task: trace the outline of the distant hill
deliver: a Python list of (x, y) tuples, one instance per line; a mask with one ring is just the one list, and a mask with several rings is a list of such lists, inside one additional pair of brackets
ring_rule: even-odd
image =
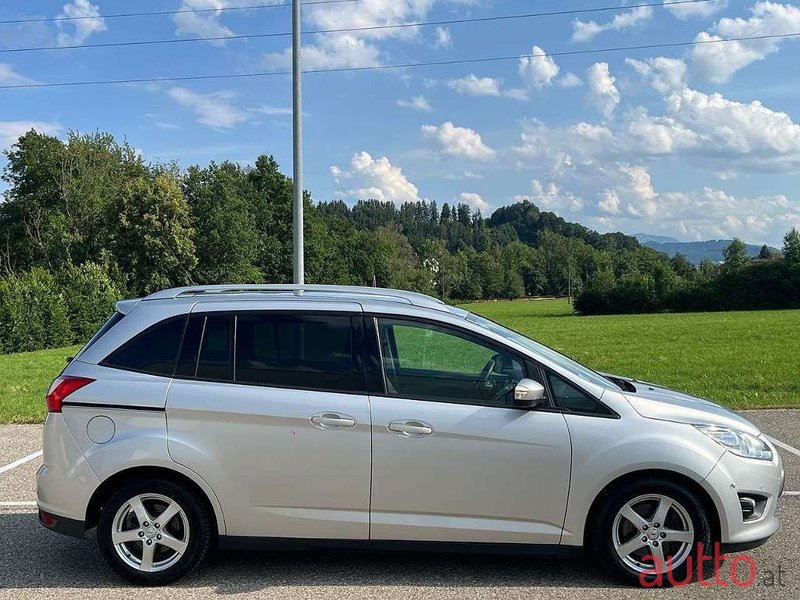
[(680, 240), (673, 237), (665, 236), (653, 235), (642, 233), (638, 233), (633, 235), (641, 244), (654, 243), (680, 243)]
[[(730, 245), (733, 240), (713, 240), (694, 242), (683, 242), (663, 236), (652, 236), (645, 234), (636, 234), (635, 236), (643, 245), (672, 256), (678, 253), (685, 255), (688, 260), (696, 265), (705, 259), (709, 259), (715, 262), (723, 262), (723, 250)], [(757, 257), (761, 249), (761, 245), (746, 244), (748, 254), (752, 257)], [(779, 251), (774, 248), (770, 248), (774, 252)]]

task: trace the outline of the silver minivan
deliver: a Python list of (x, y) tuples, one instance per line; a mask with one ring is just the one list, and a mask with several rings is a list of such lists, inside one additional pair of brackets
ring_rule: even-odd
[(662, 571), (681, 579), (691, 575), (699, 544), (708, 549), (718, 542), (726, 553), (759, 545), (779, 529), (775, 508), (784, 483), (783, 465), (774, 447), (752, 423), (716, 404), (640, 381), (598, 373), (512, 330), (424, 295), (388, 289), (312, 286), (216, 286), (173, 289), (119, 303), (114, 315), (56, 378), (47, 397), (43, 464), (37, 476), (39, 519), (49, 529), (79, 537), (94, 527), (99, 548), (115, 572), (133, 582), (151, 585), (173, 582), (199, 565), (211, 547), (343, 547), (476, 550), (587, 557), (629, 582), (652, 583)]

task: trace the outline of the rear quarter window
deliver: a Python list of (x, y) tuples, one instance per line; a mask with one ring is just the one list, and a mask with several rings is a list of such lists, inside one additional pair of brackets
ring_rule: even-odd
[(174, 373), (177, 356), (186, 321), (186, 315), (164, 320), (150, 327), (127, 342), (104, 359), (100, 365), (151, 374), (171, 377)]

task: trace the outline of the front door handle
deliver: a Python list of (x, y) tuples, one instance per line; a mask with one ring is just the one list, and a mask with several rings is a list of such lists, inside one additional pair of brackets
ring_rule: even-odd
[(433, 433), (433, 428), (429, 425), (421, 421), (413, 420), (392, 421), (387, 425), (387, 429), (392, 432), (407, 437), (420, 437), (430, 435)]
[(311, 423), (317, 427), (324, 429), (340, 428), (345, 427), (345, 428), (354, 427), (356, 423), (355, 419), (346, 415), (343, 415), (335, 413), (320, 413), (313, 415), (310, 419)]

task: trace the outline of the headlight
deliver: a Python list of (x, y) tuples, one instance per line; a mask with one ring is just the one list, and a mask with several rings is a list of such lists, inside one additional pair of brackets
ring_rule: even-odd
[(733, 453), (743, 457), (770, 461), (773, 457), (772, 451), (765, 441), (758, 437), (735, 429), (713, 425), (695, 425), (696, 428)]

